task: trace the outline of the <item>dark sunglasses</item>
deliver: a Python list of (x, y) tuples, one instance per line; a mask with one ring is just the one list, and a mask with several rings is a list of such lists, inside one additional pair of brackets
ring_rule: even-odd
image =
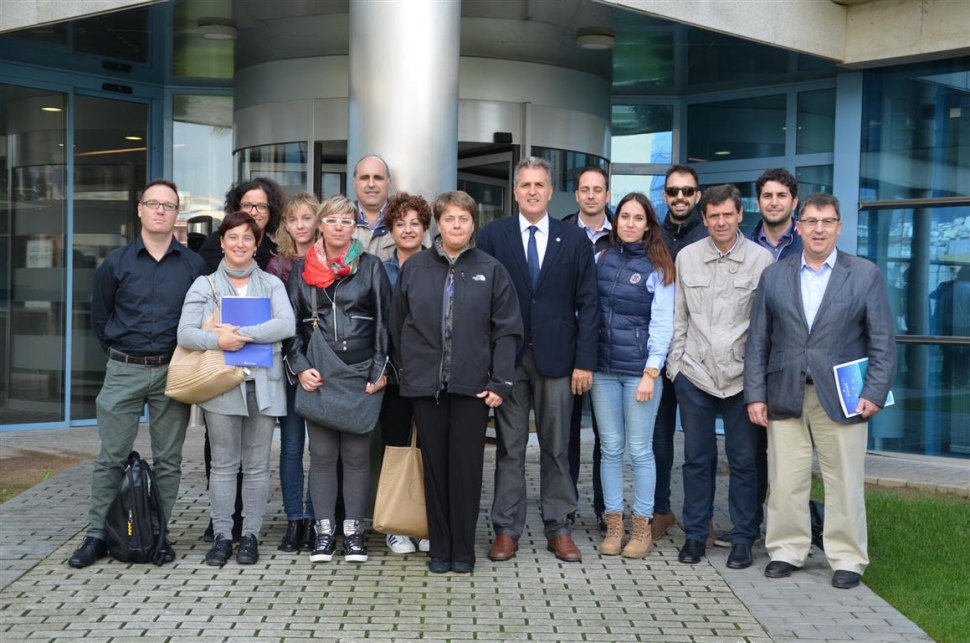
[(692, 197), (698, 189), (691, 186), (684, 186), (680, 187), (674, 186), (668, 186), (664, 191), (667, 196), (672, 198), (677, 196), (680, 192), (686, 197)]

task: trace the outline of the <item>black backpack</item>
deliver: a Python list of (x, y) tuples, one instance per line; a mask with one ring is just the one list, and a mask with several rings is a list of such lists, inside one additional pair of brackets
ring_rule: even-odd
[(127, 563), (144, 563), (151, 562), (160, 566), (163, 561), (162, 546), (165, 538), (166, 522), (151, 469), (135, 450), (129, 455), (116, 497), (110, 507), (106, 518), (104, 534), (109, 554), (117, 560)]

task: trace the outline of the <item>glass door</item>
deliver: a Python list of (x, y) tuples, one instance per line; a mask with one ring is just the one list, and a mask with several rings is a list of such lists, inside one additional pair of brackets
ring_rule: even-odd
[(96, 416), (95, 400), (104, 378), (106, 356), (90, 327), (90, 302), (94, 273), (110, 251), (126, 244), (139, 232), (136, 213), (137, 197), (147, 181), (148, 104), (85, 96), (75, 96), (74, 193), (74, 244), (71, 262), (73, 269), (73, 320), (71, 384), (71, 420), (90, 419)]

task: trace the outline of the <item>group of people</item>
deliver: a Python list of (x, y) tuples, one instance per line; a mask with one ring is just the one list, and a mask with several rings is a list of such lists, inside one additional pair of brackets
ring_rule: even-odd
[[(249, 342), (272, 345), (272, 366), (248, 368), (242, 385), (201, 404), (207, 425), (213, 543), (205, 562), (221, 567), (235, 554), (238, 564), (254, 564), (270, 486), (269, 465), (274, 424), (281, 426), (280, 475), (287, 526), (280, 550), (309, 551), (312, 562), (330, 561), (341, 533), (346, 561), (366, 562), (365, 518), (370, 490), (370, 425), (346, 429), (297, 411), (298, 399), (320, 393), (323, 403), (353, 409), (379, 400), (382, 444), (406, 446), (415, 425), (424, 461), (429, 539), (420, 541), (389, 533), (385, 543), (394, 553), (428, 551), (430, 572), (470, 573), (475, 567), (475, 536), (481, 499), (486, 423), (494, 412), (497, 438), (490, 560), (507, 561), (515, 556), (527, 517), (525, 462), (532, 416), (540, 452), (540, 510), (549, 551), (564, 562), (583, 560), (571, 533), (578, 509), (579, 439), (584, 398), (589, 395), (594, 435), (594, 511), (603, 534), (598, 553), (641, 559), (676, 521), (669, 496), (678, 410), (685, 437), (682, 563), (697, 564), (711, 545), (717, 460), (716, 417), (723, 418), (731, 520), (729, 568), (749, 568), (767, 511), (768, 578), (783, 577), (802, 567), (812, 545), (807, 503), (813, 452), (817, 454), (826, 490), (825, 550), (836, 587), (855, 587), (868, 562), (862, 473), (867, 421), (884, 405), (895, 371), (892, 320), (885, 285), (876, 266), (835, 249), (842, 222), (837, 199), (820, 193), (798, 201), (796, 180), (784, 169), (768, 169), (755, 184), (761, 219), (748, 238), (739, 231), (744, 212), (739, 191), (729, 184), (700, 189), (694, 169), (674, 164), (665, 175), (663, 221), (643, 193), (628, 193), (610, 212), (609, 176), (601, 167), (585, 167), (576, 180), (578, 212), (561, 220), (548, 215), (554, 188), (552, 166), (542, 158), (524, 157), (513, 173), (517, 212), (479, 228), (477, 204), (464, 192), (445, 192), (431, 203), (403, 192), (390, 196), (390, 169), (381, 158), (368, 155), (354, 167), (355, 202), (337, 195), (320, 204), (308, 193), (287, 199), (268, 178), (243, 182), (229, 190), (223, 222), (195, 255), (171, 236), (178, 209), (177, 189), (165, 179), (148, 184), (138, 204), (141, 233), (132, 243), (109, 254), (97, 272), (92, 305), (93, 326), (110, 359), (97, 410), (102, 450), (94, 467), (88, 535), (68, 563), (85, 568), (106, 554), (103, 523), (147, 401), (158, 492), (168, 517), (177, 495), (188, 408), (164, 397), (165, 369), (174, 348), (237, 350)], [(272, 318), (255, 326), (207, 325), (226, 296), (266, 297)], [(856, 414), (846, 418), (838, 402), (832, 366), (865, 357), (870, 363)], [(362, 375), (360, 390), (334, 388), (340, 372), (349, 369)], [(633, 499), (624, 499), (624, 467), (629, 460)], [(304, 488), (303, 449), (308, 437), (311, 465)], [(166, 541), (165, 559), (176, 556)]]

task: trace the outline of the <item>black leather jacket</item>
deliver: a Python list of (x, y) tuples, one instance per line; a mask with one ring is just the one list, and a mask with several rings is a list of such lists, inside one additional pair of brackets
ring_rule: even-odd
[(347, 353), (367, 353), (372, 360), (369, 382), (376, 382), (383, 373), (387, 363), (388, 345), (387, 318), (390, 306), (390, 286), (382, 263), (376, 256), (365, 253), (360, 256), (358, 272), (339, 281), (327, 291), (309, 286), (303, 278), (304, 260), (296, 261), (287, 283), (287, 293), (295, 313), (296, 335), (283, 343), (289, 369), (295, 375), (315, 366), (307, 360), (306, 349), (312, 330), (313, 305), (311, 292), (316, 289), (318, 326), (327, 342), (338, 356)]

